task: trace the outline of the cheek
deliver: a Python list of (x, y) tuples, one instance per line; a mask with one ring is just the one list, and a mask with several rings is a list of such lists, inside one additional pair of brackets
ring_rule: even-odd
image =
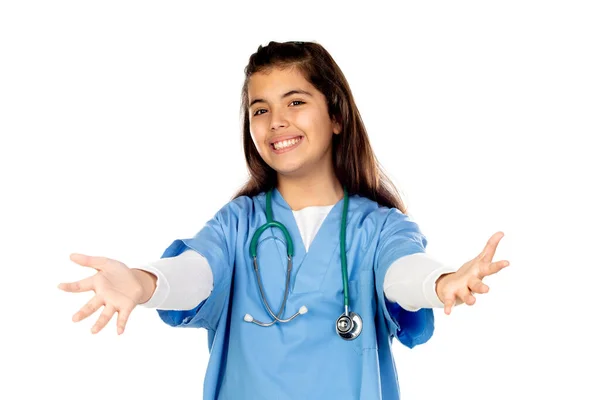
[(331, 140), (333, 129), (331, 122), (326, 116), (320, 115), (312, 115), (302, 119), (298, 121), (299, 127), (306, 132), (309, 132), (310, 138), (314, 142), (325, 144)]
[(318, 129), (319, 121), (314, 114), (308, 113), (299, 113), (294, 116), (292, 121), (296, 127), (303, 131), (307, 132), (316, 130), (317, 127)]
[(255, 124), (251, 124), (250, 127), (250, 132), (251, 138), (255, 146), (260, 153), (261, 149), (264, 145), (265, 139), (265, 131)]

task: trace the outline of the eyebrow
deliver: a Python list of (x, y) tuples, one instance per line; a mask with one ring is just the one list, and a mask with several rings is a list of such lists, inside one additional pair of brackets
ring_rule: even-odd
[[(312, 94), (307, 91), (299, 89), (294, 89), (287, 92), (281, 96), (282, 99), (295, 94), (304, 94), (312, 97)], [(259, 98), (252, 100), (248, 107), (251, 108), (255, 103), (262, 102), (267, 102), (263, 99)]]

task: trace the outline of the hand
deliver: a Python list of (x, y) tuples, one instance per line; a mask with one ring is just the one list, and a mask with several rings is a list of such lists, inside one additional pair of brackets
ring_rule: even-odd
[(468, 305), (473, 305), (476, 300), (472, 293), (479, 293), (481, 294), (489, 292), (489, 287), (481, 281), (485, 277), (494, 274), (510, 264), (507, 260), (491, 262), (497, 248), (499, 242), (504, 235), (504, 232), (496, 232), (488, 241), (484, 249), (477, 257), (466, 263), (456, 272), (442, 275), (436, 282), (436, 292), (441, 301), (444, 303), (444, 312), (449, 315), (453, 306), (464, 303)]
[(72, 321), (78, 322), (89, 316), (103, 306), (103, 310), (97, 321), (90, 331), (95, 334), (105, 327), (115, 312), (118, 312), (117, 331), (119, 335), (124, 332), (125, 326), (131, 312), (141, 301), (144, 295), (144, 288), (141, 281), (135, 271), (118, 261), (104, 257), (96, 257), (73, 253), (70, 257), (72, 261), (82, 266), (90, 267), (98, 270), (96, 274), (76, 282), (59, 284), (58, 288), (67, 292), (81, 292), (93, 290), (96, 295), (73, 316)]

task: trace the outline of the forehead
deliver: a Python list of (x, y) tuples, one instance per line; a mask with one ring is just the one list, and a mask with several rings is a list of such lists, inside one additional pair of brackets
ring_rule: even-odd
[(301, 72), (294, 68), (278, 69), (280, 68), (273, 68), (263, 72), (254, 73), (250, 78), (248, 84), (248, 93), (250, 100), (257, 97), (265, 98), (270, 96), (277, 97), (284, 92), (293, 89), (301, 89), (315, 94), (316, 89), (305, 79)]

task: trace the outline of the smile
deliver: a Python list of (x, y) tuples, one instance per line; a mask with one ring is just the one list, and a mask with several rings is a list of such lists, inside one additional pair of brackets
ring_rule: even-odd
[(271, 144), (271, 147), (277, 155), (278, 154), (283, 153), (291, 150), (297, 147), (301, 142), (303, 138), (300, 136), (295, 138), (281, 141)]

